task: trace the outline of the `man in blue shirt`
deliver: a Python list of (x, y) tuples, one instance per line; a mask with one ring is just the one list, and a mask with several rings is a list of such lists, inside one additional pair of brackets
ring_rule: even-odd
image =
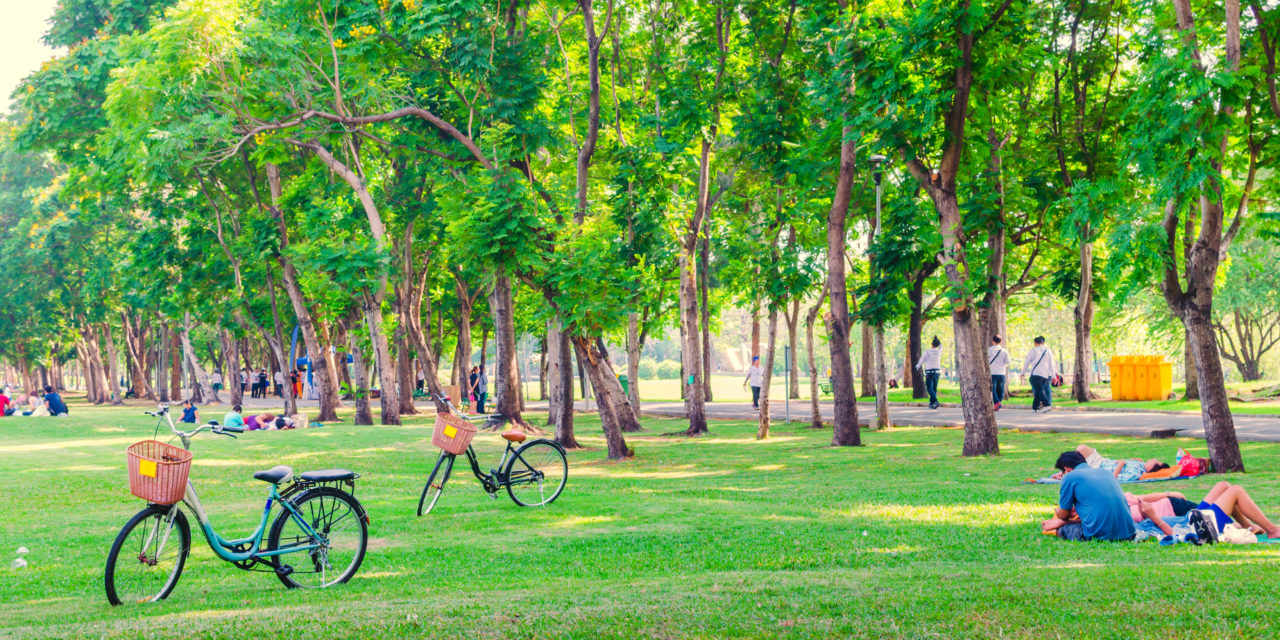
[(59, 395), (54, 390), (53, 386), (45, 386), (44, 400), (51, 416), (65, 416), (68, 412), (68, 407)]
[(1056, 531), (1059, 538), (1075, 541), (1102, 540), (1112, 541), (1129, 540), (1135, 536), (1136, 530), (1127, 502), (1119, 485), (1112, 473), (1091, 467), (1087, 464), (1083, 455), (1076, 451), (1069, 451), (1060, 455), (1055, 465), (1063, 474), (1058, 507), (1055, 511), (1055, 517), (1067, 522)]

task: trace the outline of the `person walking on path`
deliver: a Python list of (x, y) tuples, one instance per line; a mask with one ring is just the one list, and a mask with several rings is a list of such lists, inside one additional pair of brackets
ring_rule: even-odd
[(468, 386), (466, 394), (469, 400), (471, 412), (477, 412), (478, 403), (477, 386), (479, 378), (479, 366), (472, 366), (468, 380)]
[(1032, 406), (1033, 411), (1040, 412), (1047, 412), (1052, 410), (1052, 401), (1051, 380), (1056, 370), (1053, 353), (1047, 346), (1043, 336), (1037, 336), (1034, 340), (1034, 346), (1025, 356), (1023, 368), (1029, 377), (1034, 396)]
[(223, 385), (223, 377), (220, 370), (216, 369), (211, 375), (210, 378), (215, 397), (222, 389)]
[(239, 375), (240, 390), (242, 394), (247, 390), (248, 380), (249, 376), (247, 368), (242, 368)]
[(936, 409), (940, 407), (937, 397), (937, 387), (941, 372), (941, 342), (938, 337), (934, 336), (931, 344), (932, 348), (925, 350), (916, 364), (916, 368), (924, 372), (926, 389), (929, 395), (929, 409)]
[(992, 337), (992, 345), (988, 350), (988, 356), (994, 405), (996, 411), (1000, 411), (1004, 395), (1007, 370), (1010, 358), (1006, 349), (1001, 345), (1003, 339), (997, 335)]
[(484, 365), (480, 365), (479, 370), (476, 387), (477, 393), (477, 405), (478, 413), (485, 414), (485, 406), (487, 395), (488, 379), (485, 370)]
[(744, 386), (750, 385), (752, 392), (752, 398), (753, 408), (759, 410), (759, 400), (763, 377), (763, 372), (759, 364), (760, 356), (754, 356), (751, 363), (746, 372), (746, 376), (744, 382)]

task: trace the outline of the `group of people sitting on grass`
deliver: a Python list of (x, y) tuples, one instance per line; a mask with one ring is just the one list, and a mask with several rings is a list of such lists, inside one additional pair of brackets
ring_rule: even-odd
[[(1070, 541), (1104, 540), (1109, 541), (1135, 540), (1143, 527), (1161, 532), (1160, 544), (1168, 545), (1176, 542), (1215, 543), (1224, 535), (1238, 542), (1254, 542), (1259, 535), (1280, 539), (1280, 527), (1269, 520), (1244, 488), (1224, 481), (1217, 483), (1198, 504), (1179, 492), (1163, 492), (1138, 495), (1122, 491), (1118, 479), (1126, 471), (1090, 464), (1089, 457), (1098, 455), (1091, 448), (1083, 447), (1091, 453), (1074, 450), (1061, 453), (1055, 464), (1061, 478), (1059, 501), (1053, 517), (1041, 523), (1043, 532)], [(1126, 466), (1140, 466), (1150, 472), (1151, 468), (1163, 464), (1155, 460), (1119, 461)], [(1179, 534), (1172, 522), (1186, 531)]]
[[(241, 405), (234, 405), (232, 410), (225, 414), (222, 421), (223, 426), (235, 427), (247, 430), (283, 430), (323, 426), (320, 423), (311, 423), (305, 413), (296, 413), (288, 416), (275, 414), (268, 412), (244, 416)], [(189, 401), (184, 401), (182, 405), (182, 415), (180, 422), (194, 424), (199, 423), (198, 407)]]
[(65, 402), (52, 386), (45, 386), (42, 393), (38, 390), (29, 394), (25, 393), (14, 393), (10, 387), (0, 388), (0, 416), (12, 416), (45, 417), (53, 416), (60, 417), (68, 415), (68, 409)]

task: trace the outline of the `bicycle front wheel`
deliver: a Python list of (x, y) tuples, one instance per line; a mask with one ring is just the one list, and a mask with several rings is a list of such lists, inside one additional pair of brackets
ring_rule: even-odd
[(446, 452), (442, 452), (424, 486), (418, 507), (418, 516), (420, 517), (430, 512), (438, 502), (444, 486), (450, 476), (455, 456)]
[(269, 549), (276, 550), (298, 547), (299, 551), (275, 556), (278, 562), (285, 565), (290, 559), (302, 557), (298, 565), (290, 565), (290, 570), (283, 571), (277, 570), (277, 576), (288, 588), (322, 588), (348, 581), (356, 572), (361, 564), (367, 548), (367, 523), (364, 509), (352, 495), (332, 487), (319, 487), (306, 491), (290, 502), (313, 532), (308, 532), (298, 521), (297, 517), (286, 508), (279, 514), (272, 527), (269, 539)]
[(526, 443), (516, 450), (505, 470), (504, 476), (507, 482), (507, 490), (512, 500), (519, 506), (540, 506), (552, 503), (562, 492), (567, 480), (567, 460), (563, 449), (559, 444), (549, 440), (541, 439)]
[(190, 549), (191, 535), (189, 525), (181, 509), (152, 504), (132, 517), (117, 536), (108, 555), (104, 579), (107, 600), (113, 605), (159, 601), (167, 597), (176, 586)]

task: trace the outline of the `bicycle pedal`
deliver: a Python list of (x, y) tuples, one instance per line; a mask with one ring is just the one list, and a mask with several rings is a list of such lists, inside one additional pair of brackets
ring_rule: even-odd
[(294, 572), (292, 565), (283, 564), (279, 565), (275, 568), (275, 572), (280, 576), (287, 576)]

